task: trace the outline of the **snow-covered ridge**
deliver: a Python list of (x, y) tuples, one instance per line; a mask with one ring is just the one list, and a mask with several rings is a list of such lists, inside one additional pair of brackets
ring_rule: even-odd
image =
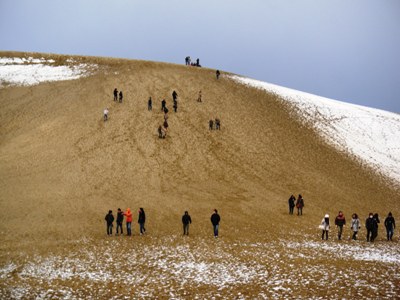
[(304, 123), (311, 124), (324, 139), (341, 151), (346, 151), (371, 167), (377, 172), (382, 174), (392, 180), (395, 185), (400, 185), (400, 115), (386, 111), (338, 101), (259, 81), (253, 79), (236, 76), (229, 77), (239, 83), (260, 89), (275, 94), (287, 102), (293, 107), (296, 114)]
[(85, 64), (79, 63), (71, 59), (67, 60), (68, 65), (54, 65), (55, 60), (42, 58), (19, 58), (15, 57), (11, 58), (3, 57), (0, 60), (0, 87), (7, 84), (10, 85), (24, 85), (26, 86), (38, 84), (42, 82), (78, 79), (78, 78), (90, 75), (97, 67), (95, 64)]

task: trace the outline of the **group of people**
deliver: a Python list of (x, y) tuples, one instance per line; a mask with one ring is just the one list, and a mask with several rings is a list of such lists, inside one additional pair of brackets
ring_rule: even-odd
[(219, 118), (215, 118), (215, 121), (211, 119), (210, 121), (209, 119), (209, 128), (210, 130), (214, 130), (214, 123), (215, 125), (215, 130), (220, 130), (221, 122)]
[(188, 55), (186, 58), (185, 56), (185, 64), (191, 66), (201, 67), (199, 58), (196, 59), (196, 62), (192, 62), (191, 59), (190, 55), (189, 57)]
[[(164, 112), (164, 120), (163, 124), (158, 126), (158, 132), (159, 138), (165, 138), (167, 134), (169, 125), (168, 122), (168, 113), (169, 111), (166, 105), (166, 101), (164, 98), (161, 102), (161, 111)], [(173, 108), (175, 113), (177, 112), (178, 106), (178, 95), (175, 89), (172, 93), (173, 103)], [(148, 103), (148, 110), (152, 110), (152, 105), (151, 98), (150, 96)]]
[[(378, 213), (369, 213), (369, 215), (365, 222), (365, 227), (367, 231), (367, 237), (366, 235), (367, 242), (373, 242), (377, 238), (379, 225), (380, 222)], [(387, 234), (387, 240), (392, 242), (394, 233), (395, 225), (395, 219), (390, 211), (384, 222)], [(346, 219), (342, 211), (339, 212), (335, 219), (335, 225), (337, 226), (338, 240), (342, 239), (343, 232), (343, 228), (346, 224)], [(352, 231), (352, 239), (357, 240), (358, 233), (361, 228), (361, 222), (357, 214), (355, 212), (352, 216), (351, 224), (350, 227)], [(330, 223), (329, 214), (326, 214), (322, 220), (319, 227), (322, 231), (322, 240), (328, 240), (328, 236), (330, 228)]]
[[(132, 222), (133, 216), (130, 208), (127, 208), (125, 213), (118, 207), (116, 223), (117, 226), (116, 231), (116, 235), (123, 235), (123, 221), (126, 216), (126, 221), (127, 237), (132, 235), (131, 227), (132, 229)], [(216, 208), (214, 211), (210, 219), (213, 226), (213, 233), (215, 238), (217, 238), (219, 233), (219, 224), (221, 219)], [(139, 208), (138, 213), (138, 220), (140, 236), (141, 235), (145, 234), (146, 230), (145, 228), (146, 216), (143, 208)], [(106, 214), (105, 218), (107, 230), (107, 235), (110, 236), (113, 234), (113, 225), (115, 219), (112, 210), (109, 210), (108, 214)], [(183, 231), (183, 235), (189, 235), (189, 226), (192, 222), (191, 216), (189, 214), (187, 210), (182, 217)]]
[[(117, 224), (116, 231), (116, 235), (123, 234), (123, 228), (122, 226), (123, 222), (125, 216), (126, 218), (126, 224), (127, 236), (132, 236), (132, 224), (133, 216), (130, 208), (126, 208), (126, 212), (121, 212), (123, 211), (118, 207), (116, 223)], [(146, 231), (145, 227), (144, 227), (146, 219), (145, 213), (143, 208), (139, 208), (138, 213), (138, 222), (140, 230), (140, 234), (143, 235)], [(111, 209), (105, 217), (105, 219), (107, 226), (107, 235), (112, 235), (113, 224), (115, 219)]]
[[(113, 100), (116, 102), (122, 103), (123, 99), (123, 92), (121, 91), (118, 92), (117, 88), (115, 88), (113, 92), (113, 96), (114, 96)], [(103, 120), (106, 121), (108, 120), (109, 116), (109, 110), (107, 106), (103, 111)]]
[(304, 204), (304, 200), (301, 194), (299, 194), (297, 200), (296, 199), (294, 195), (292, 194), (288, 200), (289, 210), (289, 214), (293, 215), (294, 211), (294, 207), (298, 208), (297, 209), (297, 214), (298, 216), (302, 215), (303, 209), (305, 205)]

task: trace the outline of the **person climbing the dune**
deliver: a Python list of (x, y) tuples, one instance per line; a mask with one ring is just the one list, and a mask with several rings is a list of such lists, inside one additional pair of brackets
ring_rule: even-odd
[(177, 96), (178, 96), (177, 92), (174, 90), (172, 94), (172, 97), (174, 101), (177, 100)]
[(148, 104), (148, 110), (151, 111), (152, 109), (152, 99), (153, 98), (149, 97)]
[(299, 193), (298, 198), (296, 202), (296, 206), (298, 211), (297, 216), (302, 215), (302, 211), (304, 206), (304, 200), (301, 194), (300, 195)]
[(200, 89), (198, 96), (197, 102), (202, 102), (202, 92)]
[(193, 223), (192, 222), (190, 215), (189, 216), (188, 211), (185, 211), (183, 216), (182, 217), (183, 231), (183, 235), (189, 235), (189, 224)]
[(119, 93), (119, 103), (122, 103), (123, 98), (123, 94), (121, 90)]
[(221, 124), (221, 122), (219, 118), (216, 118), (215, 121), (215, 128), (216, 130), (220, 130)]
[(108, 120), (108, 116), (109, 112), (108, 108), (105, 108), (103, 112), (103, 117), (104, 121), (107, 121)]
[(214, 128), (214, 124), (213, 120), (209, 120), (209, 130), (213, 130)]
[(165, 112), (166, 106), (166, 101), (164, 98), (161, 102), (161, 111)]
[(118, 91), (116, 87), (113, 92), (114, 97), (114, 101), (117, 101), (118, 93)]

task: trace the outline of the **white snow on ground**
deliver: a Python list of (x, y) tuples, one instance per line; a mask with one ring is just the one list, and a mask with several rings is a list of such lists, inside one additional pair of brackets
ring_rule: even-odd
[(302, 122), (312, 125), (326, 141), (341, 150), (346, 151), (366, 163), (378, 172), (382, 173), (393, 181), (395, 185), (400, 185), (400, 115), (382, 110), (371, 108), (338, 101), (302, 92), (256, 80), (237, 76), (231, 76), (230, 78), (239, 83), (267, 91), (276, 95), (289, 103), (294, 109)]
[[(31, 57), (27, 59), (25, 58), (8, 58), (4, 57), (0, 59), (0, 87), (5, 84), (18, 85), (35, 85), (42, 82), (53, 81), (68, 80), (77, 79), (81, 77), (89, 75), (91, 71), (95, 69), (97, 65), (83, 64), (75, 64), (60, 66), (55, 66), (53, 65), (55, 61), (51, 59), (47, 60), (43, 58), (37, 59)], [(74, 61), (70, 61), (69, 63), (74, 63)]]

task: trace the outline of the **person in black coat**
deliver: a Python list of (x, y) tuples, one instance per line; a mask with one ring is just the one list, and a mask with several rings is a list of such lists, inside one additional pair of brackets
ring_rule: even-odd
[(114, 101), (117, 101), (118, 93), (118, 91), (116, 87), (113, 92), (114, 97)]
[(182, 216), (183, 230), (183, 235), (189, 235), (189, 224), (193, 223), (192, 222), (190, 215), (189, 216), (188, 211), (185, 211), (184, 215)]
[(123, 234), (122, 223), (123, 223), (124, 215), (120, 208), (118, 208), (117, 217), (116, 224), (117, 222), (116, 235), (120, 234), (119, 233), (119, 229), (120, 229), (120, 233)]
[(109, 210), (108, 214), (105, 217), (105, 218), (107, 225), (107, 235), (112, 235), (112, 230), (114, 218), (113, 213), (112, 215), (112, 210)]
[(166, 101), (164, 98), (161, 103), (161, 111), (165, 112), (166, 106)]
[(172, 94), (173, 100), (173, 101), (177, 100), (177, 96), (178, 96), (177, 92), (174, 90)]
[(219, 79), (220, 75), (220, 71), (218, 70), (216, 70), (216, 75), (217, 81)]
[(140, 233), (141, 235), (145, 233), (146, 230), (144, 226), (146, 219), (145, 213), (143, 208), (140, 208), (138, 214), (139, 212), (138, 218), (138, 222), (140, 226)]
[(372, 239), (373, 241), (377, 238), (378, 234), (378, 230), (379, 224), (380, 222), (378, 213), (375, 213), (373, 216), (373, 217), (375, 220), (375, 224), (377, 224), (373, 227), (372, 234)]
[(214, 212), (211, 217), (211, 222), (213, 226), (214, 236), (216, 239), (218, 236), (219, 224), (221, 219), (218, 213), (217, 209), (214, 209)]
[(373, 213), (370, 213), (368, 218), (366, 220), (365, 224), (367, 231), (367, 242), (373, 242), (374, 240), (374, 231), (377, 231), (378, 227), (378, 225), (375, 218), (374, 217)]
[(151, 111), (152, 109), (152, 99), (153, 98), (149, 97), (148, 104), (148, 110)]
[(296, 200), (294, 195), (292, 194), (288, 200), (289, 210), (289, 214), (293, 215), (295, 204), (295, 200)]
[(123, 94), (121, 90), (119, 93), (119, 103), (122, 103), (123, 98)]
[(387, 240), (390, 241), (388, 240), (392, 241), (392, 238), (394, 234), (395, 225), (395, 221), (394, 217), (393, 217), (391, 212), (390, 211), (384, 222), (385, 227), (387, 232)]

